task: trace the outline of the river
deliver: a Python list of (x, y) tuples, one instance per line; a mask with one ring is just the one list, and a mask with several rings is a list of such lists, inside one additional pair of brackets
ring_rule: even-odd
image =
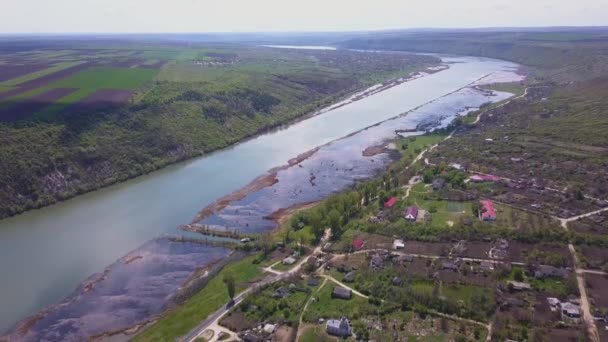
[[(295, 156), (411, 110), (415, 111), (402, 117), (408, 118), (405, 127), (415, 126), (431, 117), (445, 123), (467, 107), (504, 98), (505, 93), (493, 99), (471, 88), (461, 89), (479, 79), (519, 80), (514, 71), (517, 65), (499, 60), (468, 57), (443, 57), (448, 69), (409, 81), (357, 101), (294, 124), (284, 129), (265, 134), (221, 151), (172, 166), (137, 179), (78, 197), (59, 204), (0, 221), (0, 248), (3, 257), (0, 261), (1, 284), (0, 301), (0, 331), (6, 330), (18, 320), (70, 295), (78, 298), (78, 285), (86, 278), (141, 246), (148, 246), (151, 240), (166, 234), (185, 234), (176, 228), (192, 220), (201, 209), (223, 196), (241, 188), (270, 169), (282, 165)], [(356, 145), (350, 145), (341, 139), (323, 154), (310, 158), (310, 167), (337, 156), (344, 156), (340, 169), (348, 170), (349, 164), (346, 157), (360, 154), (362, 146), (385, 138), (395, 128), (384, 124), (382, 134), (362, 134)], [(315, 199), (342, 188), (377, 171), (384, 160), (378, 155), (374, 166), (364, 167), (354, 176), (336, 172), (336, 176), (344, 180), (312, 196), (290, 197), (286, 204), (275, 202), (264, 210), (269, 211), (307, 199)], [(204, 257), (204, 250), (188, 254), (191, 268), (184, 269), (184, 274), (171, 278), (170, 292), (198, 263), (210, 262), (211, 257)], [(288, 184), (289, 178), (299, 175), (285, 170), (279, 184)], [(226, 215), (207, 218), (216, 224)], [(212, 255), (223, 257), (225, 251), (217, 250)], [(249, 206), (253, 198), (249, 196), (242, 200)], [(272, 191), (259, 194), (271, 199)], [(316, 178), (332, 177), (332, 171)], [(128, 284), (127, 274), (123, 274), (121, 280)], [(293, 191), (290, 187), (280, 191)], [(261, 227), (269, 227), (266, 222)]]

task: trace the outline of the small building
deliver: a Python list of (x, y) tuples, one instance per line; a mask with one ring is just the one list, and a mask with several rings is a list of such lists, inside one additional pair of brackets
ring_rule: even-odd
[(515, 281), (509, 281), (508, 283), (509, 287), (515, 291), (518, 291), (531, 290), (531, 285), (527, 283)]
[(384, 203), (384, 207), (387, 208), (391, 208), (395, 205), (396, 201), (396, 197), (391, 197)]
[(459, 163), (452, 163), (448, 164), (448, 166), (457, 170), (463, 170), (465, 169), (463, 165)]
[(384, 260), (378, 255), (373, 255), (370, 261), (370, 267), (375, 270), (378, 270), (383, 268), (384, 266)]
[(436, 191), (440, 190), (444, 187), (446, 182), (444, 178), (435, 178), (437, 179), (433, 180), (432, 185), (433, 190)]
[(343, 281), (348, 283), (353, 282), (354, 282), (355, 278), (356, 275), (354, 271), (350, 271), (343, 277)]
[(481, 208), (480, 211), (480, 219), (483, 221), (495, 221), (497, 218), (496, 212), (494, 208), (493, 203), (491, 200), (481, 200), (480, 203)]
[(577, 319), (581, 317), (580, 307), (578, 305), (568, 302), (564, 302), (560, 304), (561, 314), (562, 312), (562, 317), (564, 316)]
[(355, 250), (361, 250), (364, 246), (365, 243), (363, 239), (358, 238), (354, 240), (352, 245)]
[(458, 270), (458, 266), (455, 261), (450, 260), (446, 260), (442, 262), (442, 269), (445, 270), (449, 270), (456, 271)]
[(340, 318), (342, 319), (336, 320), (332, 319), (327, 321), (326, 326), (326, 332), (331, 335), (342, 337), (348, 337), (352, 335), (352, 330), (349, 321), (344, 317)]
[(403, 264), (407, 262), (413, 262), (414, 258), (412, 255), (398, 255), (394, 260), (398, 263), (402, 265)]
[(293, 265), (296, 261), (296, 259), (292, 256), (290, 256), (282, 260), (282, 263), (285, 265)]
[(282, 287), (280, 287), (273, 293), (273, 297), (276, 298), (280, 299), (288, 297), (291, 294), (289, 290)]
[(268, 334), (273, 334), (276, 329), (276, 324), (265, 324), (263, 328), (263, 331)]
[(393, 243), (393, 249), (397, 250), (399, 249), (403, 249), (405, 246), (404, 241), (400, 239), (395, 239)]
[(480, 266), (480, 270), (484, 272), (492, 272), (494, 269), (494, 263), (493, 263), (490, 261), (484, 260), (486, 261), (481, 261)]
[(242, 340), (246, 342), (261, 342), (264, 340), (260, 337), (258, 337), (258, 336), (251, 333), (245, 333), (247, 334), (243, 335)]
[(406, 220), (412, 221), (412, 222), (417, 220), (418, 214), (418, 208), (415, 206), (411, 206), (406, 209), (404, 216)]
[(318, 286), (319, 282), (318, 278), (314, 277), (309, 277), (307, 283), (308, 286), (312, 286), (313, 287)]
[(350, 289), (342, 288), (344, 287), (335, 286), (332, 292), (332, 298), (343, 299), (351, 299), (352, 297), (352, 292)]

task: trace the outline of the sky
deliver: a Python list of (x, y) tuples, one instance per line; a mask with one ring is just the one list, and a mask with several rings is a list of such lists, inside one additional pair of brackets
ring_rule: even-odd
[(451, 28), (559, 26), (608, 26), (608, 0), (35, 0), (0, 0), (0, 33), (121, 33), (226, 32), (311, 31), (344, 31), (407, 28)]

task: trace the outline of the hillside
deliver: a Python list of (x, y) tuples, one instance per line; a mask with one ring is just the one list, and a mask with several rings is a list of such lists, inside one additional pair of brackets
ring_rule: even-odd
[(212, 46), (202, 45), (186, 46), (156, 42), (107, 41), (91, 42), (9, 40), (0, 48), (0, 188), (0, 218), (43, 206), (153, 171), (169, 164), (216, 150), (314, 111), (352, 92), (385, 80), (420, 70), (437, 62), (435, 58), (397, 53), (387, 54), (341, 51), (306, 51), (223, 45)]

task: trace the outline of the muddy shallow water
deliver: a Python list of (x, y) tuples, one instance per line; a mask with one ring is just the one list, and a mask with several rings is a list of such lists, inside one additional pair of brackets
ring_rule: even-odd
[[(271, 218), (272, 214), (280, 210), (320, 200), (332, 193), (346, 189), (358, 181), (372, 177), (386, 168), (392, 159), (389, 153), (385, 152), (366, 157), (363, 151), (370, 146), (376, 146), (396, 137), (396, 131), (410, 131), (421, 126), (437, 128), (444, 128), (457, 116), (468, 111), (469, 107), (477, 107), (489, 101), (497, 102), (509, 98), (511, 94), (497, 92), (493, 94), (466, 87), (397, 117), (365, 129), (357, 133), (322, 146), (305, 159), (297, 163), (281, 169), (276, 174), (276, 182), (257, 191), (251, 192), (241, 199), (233, 202), (217, 212), (194, 222), (199, 224), (222, 230), (249, 232), (262, 232), (276, 228), (276, 224)], [(403, 136), (420, 134), (424, 132), (410, 132), (399, 134)]]
[[(225, 150), (180, 164), (122, 184), (81, 196), (69, 201), (0, 222), (0, 273), (4, 274), (0, 281), (0, 330), (7, 329), (16, 321), (66, 297), (67, 307), (54, 307), (42, 321), (32, 321), (31, 331), (43, 334), (50, 340), (62, 340), (62, 331), (78, 326), (77, 331), (84, 334), (121, 328), (127, 322), (142, 320), (161, 310), (167, 299), (181, 284), (196, 265), (204, 268), (218, 252), (199, 245), (186, 269), (179, 268), (182, 256), (179, 248), (173, 247), (151, 269), (143, 268), (140, 273), (129, 271), (118, 263), (112, 265), (109, 277), (84, 296), (73, 291), (83, 280), (125, 255), (163, 247), (167, 240), (157, 240), (149, 247), (143, 243), (168, 233), (176, 235), (178, 225), (190, 222), (200, 210), (221, 197), (242, 188), (270, 169), (286, 164), (291, 158), (321, 146), (306, 158), (289, 167), (279, 169), (274, 179), (200, 221), (205, 224), (251, 232), (265, 231), (274, 227), (274, 222), (264, 218), (277, 210), (320, 199), (328, 194), (348, 187), (358, 180), (370, 177), (386, 167), (389, 157), (386, 153), (364, 158), (362, 151), (396, 135), (394, 130), (408, 130), (427, 123), (447, 124), (455, 114), (490, 100), (495, 101), (504, 98), (506, 94), (488, 97), (488, 93), (465, 87), (481, 78), (491, 84), (491, 78), (519, 80), (520, 76), (514, 74), (517, 64), (481, 58), (452, 57), (443, 59), (451, 68), (410, 81), (279, 130), (252, 139)], [(112, 298), (103, 294), (119, 292), (126, 287), (131, 290), (122, 294), (121, 300), (133, 300), (134, 309), (112, 305)], [(143, 280), (149, 277), (164, 281), (157, 283), (158, 291), (146, 292)], [(171, 274), (172, 269), (180, 269), (184, 274), (155, 278), (155, 272)], [(87, 312), (100, 316), (99, 320), (91, 319)], [(115, 309), (120, 320), (111, 319)], [(129, 266), (137, 264), (146, 258), (133, 261)], [(142, 286), (129, 287), (132, 281)], [(139, 299), (139, 292), (148, 297)], [(409, 111), (405, 116), (394, 117)]]
[(30, 341), (85, 341), (87, 337), (97, 335), (110, 330), (124, 329), (160, 313), (166, 308), (168, 295), (173, 293), (198, 269), (227, 257), (232, 250), (226, 248), (212, 247), (191, 242), (178, 242), (165, 238), (159, 238), (148, 242), (136, 250), (109, 266), (102, 272), (92, 276), (63, 301), (25, 322), (18, 328), (14, 338)]

